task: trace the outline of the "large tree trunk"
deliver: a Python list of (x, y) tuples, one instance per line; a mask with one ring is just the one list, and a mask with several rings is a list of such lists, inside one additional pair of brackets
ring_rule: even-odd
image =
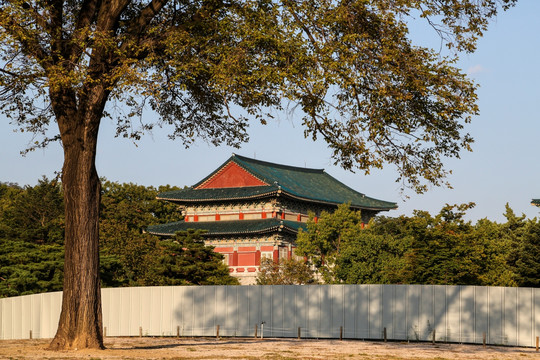
[(64, 282), (62, 308), (57, 332), (49, 347), (54, 350), (67, 349), (103, 348), (101, 296), (99, 273), (99, 210), (101, 185), (95, 166), (95, 161), (100, 115), (88, 110), (83, 114), (79, 111), (71, 114), (62, 114), (58, 121), (64, 149), (64, 162), (62, 176), (65, 204), (65, 251)]

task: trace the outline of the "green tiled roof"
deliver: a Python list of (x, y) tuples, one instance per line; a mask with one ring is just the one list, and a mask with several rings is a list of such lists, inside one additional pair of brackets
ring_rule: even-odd
[(197, 222), (190, 222), (180, 221), (171, 223), (149, 226), (147, 232), (154, 235), (167, 236), (171, 236), (180, 231), (186, 231), (189, 229), (199, 229), (207, 231), (206, 236), (211, 235), (246, 234), (259, 234), (273, 232), (279, 229), (293, 233), (297, 233), (300, 228), (306, 228), (306, 223), (271, 218), (269, 219), (247, 220), (225, 221)]
[(279, 189), (275, 184), (274, 186), (256, 186), (236, 188), (225, 188), (195, 189), (191, 188), (161, 193), (158, 195), (158, 199), (182, 201), (187, 202), (197, 202), (207, 200), (212, 200), (217, 199), (222, 200), (245, 199), (265, 197), (275, 195)]
[(531, 203), (532, 205), (539, 206), (540, 208), (540, 199), (533, 199)]
[[(249, 158), (233, 154), (224, 164), (202, 180), (190, 188), (158, 194), (158, 198), (166, 200), (181, 202), (199, 202), (220, 200), (245, 199), (270, 196), (279, 191), (282, 195), (302, 200), (335, 205), (350, 202), (352, 207), (373, 210), (388, 210), (397, 208), (396, 203), (374, 199), (347, 186), (328, 174), (322, 169), (311, 169), (277, 164)], [(236, 188), (200, 189), (194, 189), (209, 179), (230, 161), (234, 162), (248, 172), (262, 181), (271, 185)]]

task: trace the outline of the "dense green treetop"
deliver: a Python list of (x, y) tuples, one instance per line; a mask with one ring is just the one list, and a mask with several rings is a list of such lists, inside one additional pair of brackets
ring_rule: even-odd
[(334, 214), (321, 215), (322, 221), (309, 223), (306, 232), (299, 233), (297, 254), (306, 256), (327, 283), (432, 284), (504, 286), (539, 286), (540, 270), (538, 252), (540, 247), (539, 220), (516, 216), (507, 205), (506, 212), (507, 222), (500, 224), (483, 219), (474, 224), (464, 219), (465, 212), (475, 205), (471, 203), (459, 205), (446, 205), (435, 217), (425, 211), (415, 211), (413, 216), (387, 217), (375, 217), (366, 229), (361, 229), (356, 222), (348, 220), (360, 217), (344, 205)]
[(36, 243), (63, 243), (63, 235), (64, 221), (63, 214), (64, 208), (62, 190), (60, 184), (56, 181), (51, 181), (44, 177), (34, 187), (28, 186), (21, 188), (11, 185), (12, 186), (2, 185), (5, 191), (0, 191), (0, 236), (4, 236), (8, 238), (15, 238), (26, 241)]

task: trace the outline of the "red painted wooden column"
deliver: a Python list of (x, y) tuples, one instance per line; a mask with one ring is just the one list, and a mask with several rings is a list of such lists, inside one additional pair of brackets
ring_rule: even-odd
[(235, 249), (233, 253), (232, 266), (238, 266), (238, 251), (236, 250)]

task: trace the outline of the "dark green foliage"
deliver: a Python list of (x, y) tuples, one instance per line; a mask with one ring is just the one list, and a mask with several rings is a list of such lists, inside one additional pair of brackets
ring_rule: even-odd
[(42, 292), (57, 291), (62, 289), (63, 273), (63, 257), (64, 255), (63, 246), (58, 244), (44, 244), (40, 245), (23, 241), (15, 240), (2, 239), (0, 243), (0, 297), (5, 297), (23, 295)]
[(153, 187), (147, 187), (130, 183), (120, 184), (102, 179), (102, 195), (100, 213), (100, 257), (102, 286), (108, 287), (113, 286), (146, 285), (143, 280), (143, 275), (149, 265), (147, 261), (155, 261), (154, 253), (159, 244), (157, 238), (143, 233), (143, 229), (150, 224), (178, 220), (181, 215), (176, 211), (176, 207), (172, 204), (156, 200), (156, 195), (163, 190), (169, 190), (169, 187), (161, 187), (157, 189)]
[(237, 279), (229, 275), (229, 268), (222, 262), (223, 256), (213, 251), (213, 247), (205, 246), (203, 242), (199, 231), (178, 232), (173, 239), (161, 241), (156, 260), (148, 270), (147, 275), (148, 277), (146, 282), (153, 285), (238, 285), (239, 283)]
[(457, 206), (445, 206), (435, 218), (424, 212), (417, 212), (411, 227), (414, 240), (411, 249), (408, 254), (409, 262), (410, 282), (420, 284), (448, 284), (481, 285), (479, 277), (483, 272), (485, 261), (481, 240), (475, 236), (474, 228), (469, 222), (465, 222), (462, 218), (465, 210), (473, 206), (475, 204), (468, 204)]
[(0, 297), (20, 295), (42, 292), (61, 290), (63, 277), (63, 198), (59, 184), (44, 177), (33, 187), (27, 186), (22, 188), (14, 184), (0, 184)]
[(341, 254), (337, 260), (335, 270), (336, 278), (341, 282), (353, 284), (384, 284), (403, 283), (406, 260), (403, 255), (408, 248), (408, 238), (397, 239), (389, 235), (381, 235), (373, 234), (370, 230), (365, 230), (345, 246)]
[[(324, 214), (318, 224), (310, 223), (307, 232), (299, 234), (298, 241), (300, 252), (309, 258), (326, 282), (352, 283), (482, 285), (491, 286), (540, 286), (540, 224), (537, 219), (525, 220), (525, 216), (517, 217), (507, 205), (506, 214), (507, 222), (500, 225), (483, 218), (474, 225), (462, 218), (474, 204), (446, 205), (435, 217), (424, 211), (416, 211), (412, 217), (401, 216), (397, 218), (380, 217), (373, 219), (367, 229), (361, 230), (356, 222), (345, 221), (356, 217), (345, 207), (340, 207), (335, 214)], [(321, 261), (323, 252), (328, 262)]]
[(4, 191), (0, 191), (0, 196), (2, 196), (2, 211), (0, 215), (0, 235), (12, 239), (18, 239), (24, 241), (36, 243), (63, 243), (63, 236), (64, 238), (63, 197), (61, 187), (59, 183), (55, 181), (50, 181), (44, 177), (33, 187), (27, 186), (23, 189), (13, 186), (4, 187)]
[(531, 287), (540, 287), (540, 223), (535, 219), (527, 222), (527, 224), (523, 234), (522, 240), (517, 248), (516, 265), (515, 264), (517, 274), (516, 279), (518, 286)]
[(296, 254), (300, 256), (308, 256), (311, 263), (317, 268), (323, 279), (327, 283), (332, 283), (337, 281), (335, 272), (337, 259), (340, 258), (342, 250), (351, 242), (362, 229), (362, 220), (360, 212), (351, 211), (348, 204), (343, 204), (333, 213), (323, 212), (316, 223), (313, 218), (308, 221), (307, 227), (307, 231), (300, 231), (298, 235)]
[[(141, 186), (133, 184), (120, 184), (103, 180), (100, 227), (100, 275), (103, 287), (186, 284), (236, 284), (237, 280), (229, 276), (227, 267), (221, 263), (220, 255), (203, 245), (198, 234), (189, 234), (178, 252), (178, 243), (162, 242), (157, 238), (143, 232), (144, 227), (152, 224), (179, 220), (181, 216), (172, 204), (156, 200), (156, 193), (175, 189), (168, 186), (158, 188)], [(26, 186), (22, 188), (14, 184), (0, 184), (0, 297), (13, 296), (35, 293), (62, 290), (64, 255), (63, 240), (64, 224), (63, 195), (59, 183), (42, 178), (35, 187)], [(172, 253), (182, 255), (173, 257)]]

